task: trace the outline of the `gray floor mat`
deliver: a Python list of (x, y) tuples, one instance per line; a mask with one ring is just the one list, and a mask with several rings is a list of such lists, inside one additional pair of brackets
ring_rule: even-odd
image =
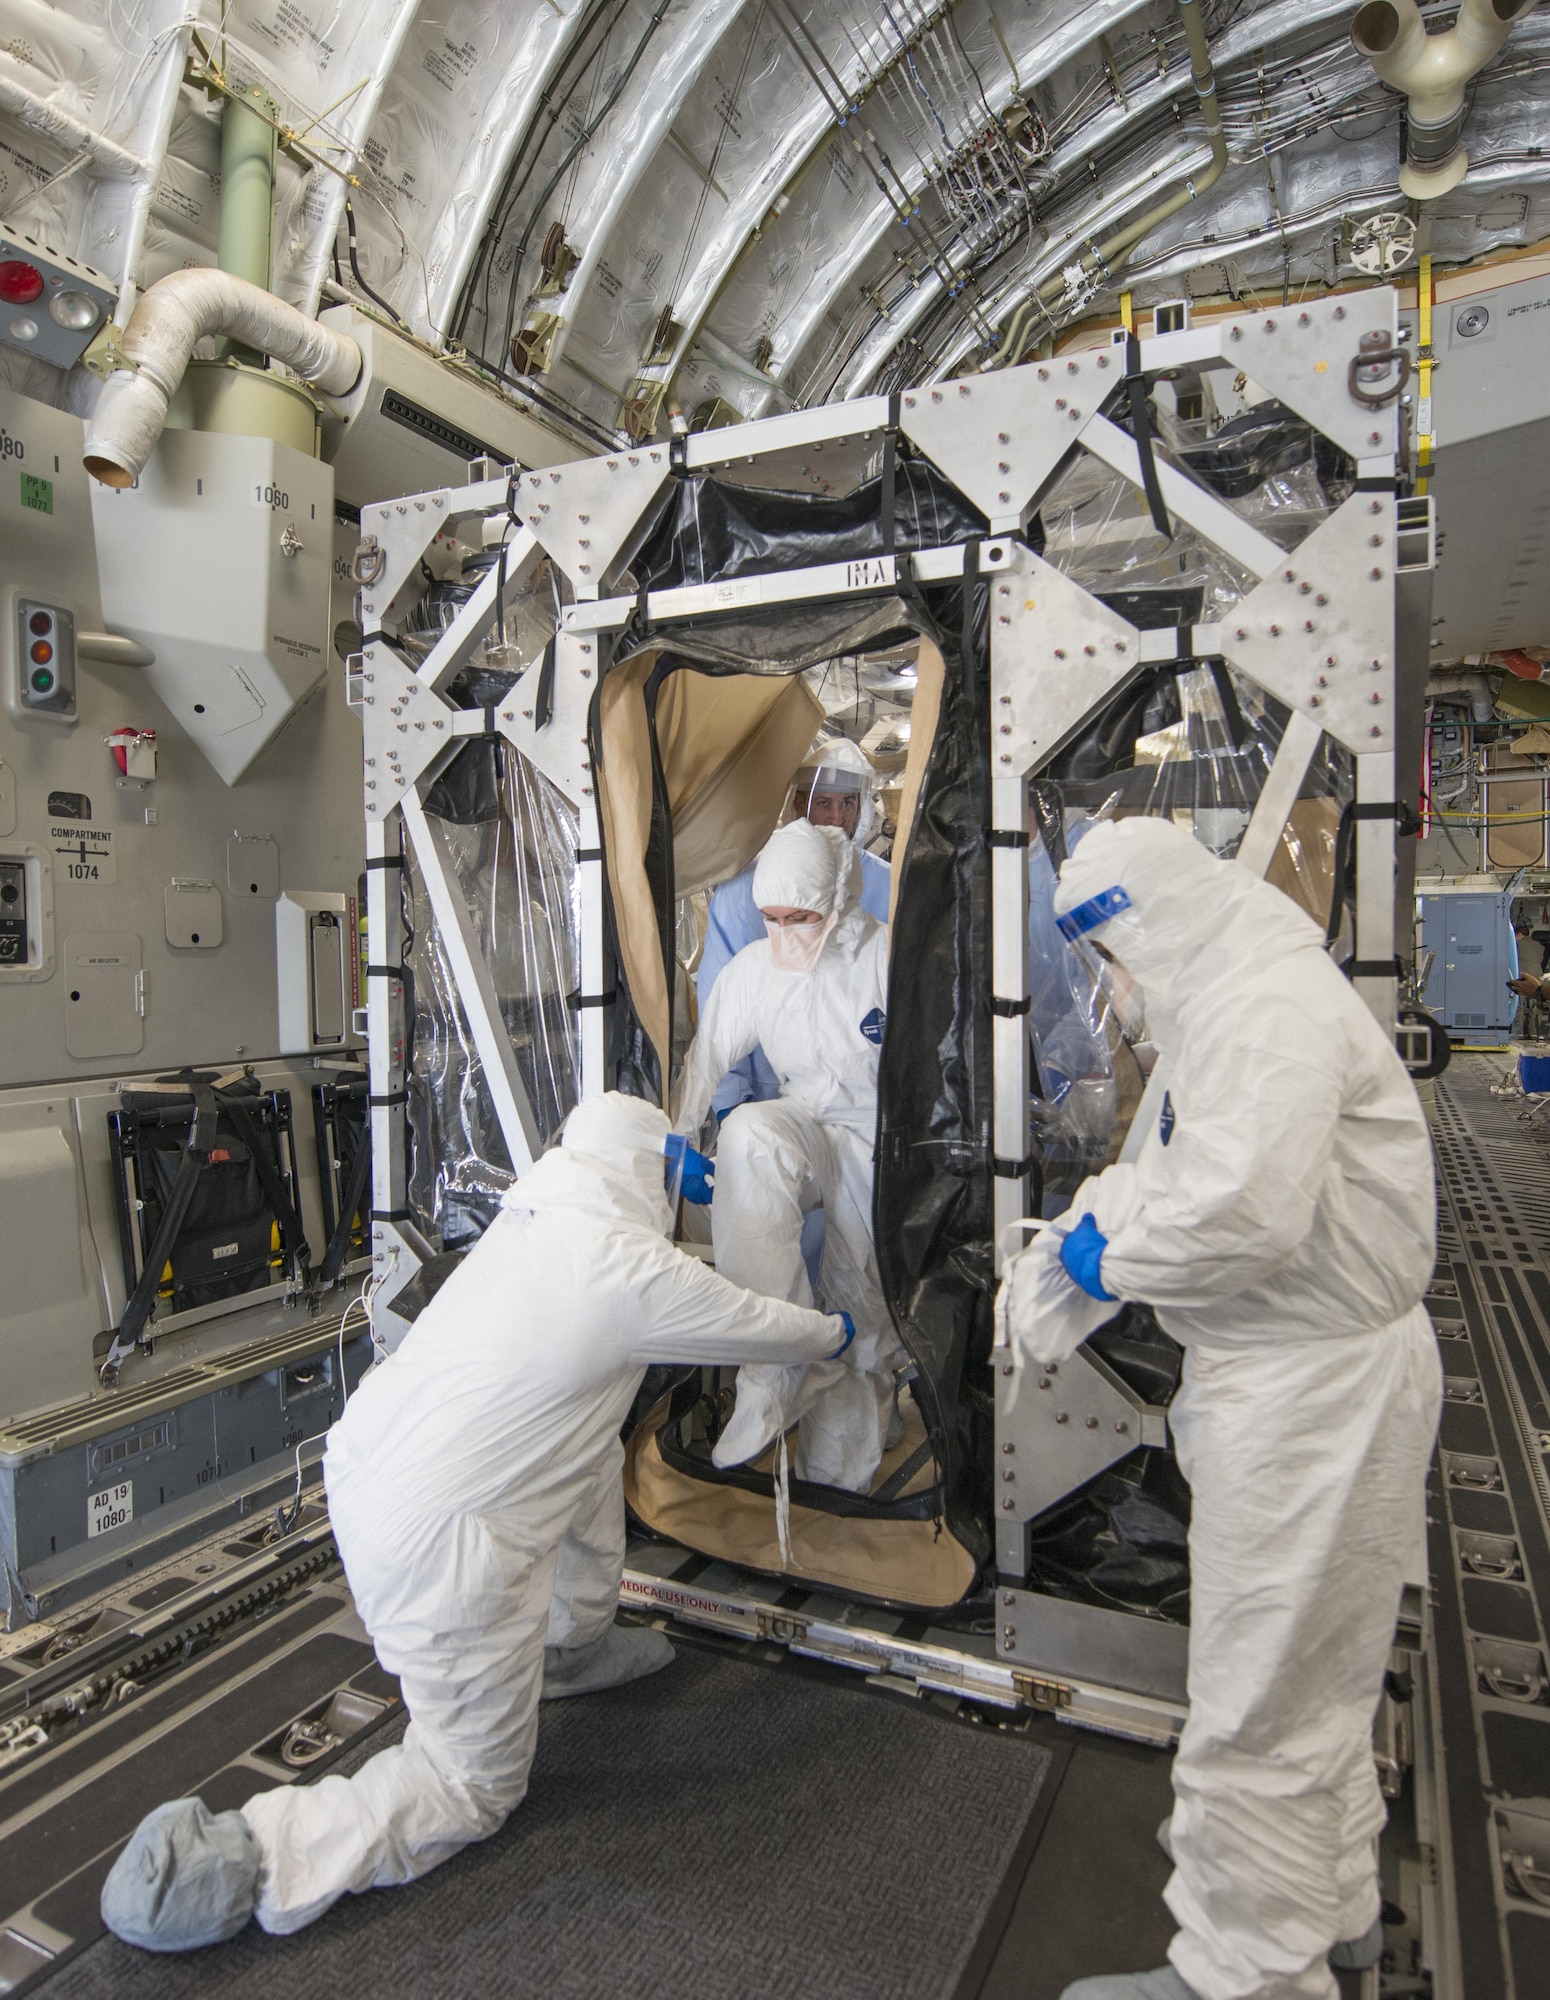
[(906, 1701), (685, 1648), (663, 1674), (614, 1692), (546, 1707), (529, 1798), (498, 1835), (410, 1887), (348, 1898), (305, 1933), (277, 1940), (250, 1929), (231, 1944), (173, 1959), (141, 1954), (105, 1937), (47, 1980), (47, 2000), (268, 2000), (370, 1995), (372, 2000), (517, 2000), (598, 2000), (614, 1994), (814, 2000), (945, 2000), (956, 1992), (1058, 1759), (1047, 1747), (943, 1718)]

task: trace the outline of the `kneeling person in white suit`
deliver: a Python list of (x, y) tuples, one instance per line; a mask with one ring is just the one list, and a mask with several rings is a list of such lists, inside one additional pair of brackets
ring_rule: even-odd
[(586, 1100), (567, 1119), (562, 1138), (505, 1197), (502, 1212), (389, 1358), (366, 1375), (330, 1435), (324, 1470), (332, 1523), (357, 1607), (383, 1666), (398, 1676), (411, 1719), (401, 1744), (379, 1752), (357, 1774), (263, 1792), (238, 1811), (212, 1816), (198, 1799), (173, 1801), (144, 1820), (107, 1879), (103, 1918), (126, 1941), (162, 1951), (188, 1948), (235, 1935), (253, 1914), (266, 1931), (287, 1934), (313, 1921), (343, 1894), (410, 1881), (499, 1828), (526, 1793), (542, 1695), (586, 1693), (654, 1671), (673, 1657), (661, 1633), (614, 1625), (625, 1547), (620, 1430), (649, 1363), (797, 1362), (835, 1355), (851, 1338), (841, 1319), (747, 1293), (665, 1240), (674, 1216), (665, 1181), (666, 1116), (641, 1101), (613, 1094)]
[(825, 1305), (852, 1315), (857, 1338), (843, 1360), (822, 1365), (740, 1366), (735, 1410), (712, 1455), (720, 1467), (745, 1463), (801, 1420), (796, 1470), (805, 1480), (868, 1492), (895, 1416), (894, 1368), (903, 1357), (883, 1300), (872, 1235), (878, 1061), (886, 1016), (887, 930), (860, 907), (860, 856), (841, 830), (801, 819), (776, 831), (757, 860), (753, 888), (768, 935), (738, 952), (719, 974), (687, 1063), (677, 1129), (695, 1141), (721, 1079), (755, 1047), (761, 1047), (779, 1082), (778, 1099), (742, 1104), (726, 1115), (718, 1139), (711, 1227), (718, 1271), (751, 1290), (810, 1306), (814, 1295), (801, 1249), (804, 1213), (822, 1206), (825, 1230), (820, 1286)]

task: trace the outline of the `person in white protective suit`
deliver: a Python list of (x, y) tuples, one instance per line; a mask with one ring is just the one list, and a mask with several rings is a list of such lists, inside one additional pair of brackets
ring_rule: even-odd
[(841, 1319), (747, 1292), (666, 1241), (676, 1207), (665, 1185), (664, 1145), (684, 1155), (660, 1109), (611, 1093), (584, 1101), (567, 1119), (561, 1140), (508, 1192), (495, 1222), (419, 1317), (399, 1348), (365, 1376), (330, 1435), (324, 1467), (331, 1519), (357, 1608), (384, 1667), (398, 1676), (411, 1719), (401, 1744), (381, 1751), (352, 1776), (274, 1789), (216, 1816), (197, 1799), (173, 1801), (144, 1820), (112, 1870), (101, 1897), (104, 1921), (128, 1942), (164, 1951), (235, 1936), (252, 1914), (268, 1932), (288, 1934), (313, 1921), (345, 1893), (410, 1881), (498, 1829), (526, 1794), (541, 1697), (587, 1693), (657, 1670), (673, 1657), (660, 1632), (614, 1625), (625, 1546), (620, 1430), (649, 1363), (812, 1362), (839, 1352), (851, 1336)]
[(768, 934), (738, 953), (718, 979), (687, 1060), (677, 1127), (692, 1142), (698, 1137), (721, 1079), (756, 1046), (762, 1047), (780, 1084), (777, 1100), (736, 1106), (719, 1127), (711, 1223), (717, 1269), (737, 1283), (770, 1296), (810, 1305), (814, 1294), (802, 1250), (804, 1214), (822, 1206), (825, 1230), (819, 1283), (824, 1302), (853, 1315), (857, 1339), (843, 1360), (815, 1366), (741, 1366), (735, 1411), (712, 1452), (718, 1466), (744, 1464), (800, 1421), (797, 1476), (859, 1492), (869, 1491), (895, 1414), (895, 1366), (904, 1359), (882, 1297), (871, 1227), (879, 1054), (885, 1025), (888, 931), (859, 906), (860, 858), (841, 830), (799, 819), (776, 831), (757, 860), (753, 888)]
[[(809, 820), (815, 826), (837, 826), (858, 850), (862, 874), (861, 906), (881, 923), (889, 921), (891, 876), (888, 862), (866, 850), (865, 843), (874, 831), (877, 813), (873, 790), (877, 775), (865, 753), (847, 738), (820, 737), (791, 781), (789, 813)], [(738, 874), (718, 886), (710, 899), (706, 939), (695, 976), (698, 1007), (703, 1014), (718, 977), (738, 952), (766, 936), (765, 924), (752, 888), (757, 857)], [(718, 1084), (711, 1105), (719, 1117), (743, 1101), (774, 1099), (779, 1093), (779, 1085), (762, 1050), (756, 1048)]]
[(1326, 953), (1320, 932), (1287, 898), (1166, 821), (1134, 820), (1094, 828), (1062, 868), (1054, 906), (1066, 937), (1115, 961), (1139, 983), (1162, 1062), (1138, 1154), (1083, 1185), (1067, 1213), (1012, 1260), (1000, 1304), (1015, 1348), (1036, 1362), (1061, 1361), (1123, 1301), (1146, 1302), (1186, 1354), (1169, 1425), (1192, 1493), (1189, 1712), (1174, 1765), (1175, 1809), (1161, 1837), (1175, 1864), (1165, 1897), (1179, 1927), (1162, 1970), (1076, 1982), (1066, 2000), (1334, 2000), (1334, 1965), (1375, 1964), (1383, 1946), (1373, 1841), (1384, 1820), (1370, 1737), (1408, 1565), (1421, 1546), (1424, 1481), (1440, 1411), (1441, 1363), (1422, 1299), (1434, 1262), (1434, 1187), (1429, 1140), (1414, 1089), (1388, 1040)]

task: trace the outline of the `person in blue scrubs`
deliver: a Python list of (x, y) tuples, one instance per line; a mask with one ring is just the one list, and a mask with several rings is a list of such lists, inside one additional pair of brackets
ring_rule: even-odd
[[(864, 752), (846, 738), (820, 739), (792, 782), (792, 810), (818, 826), (839, 826), (859, 848), (863, 874), (862, 909), (884, 924), (889, 920), (891, 873), (889, 864), (867, 851), (863, 844), (875, 827), (874, 770)], [(707, 937), (696, 976), (697, 1005), (702, 1014), (720, 971), (741, 949), (766, 937), (766, 925), (753, 897), (754, 858), (743, 871), (718, 887), (711, 896)], [(718, 1120), (742, 1102), (771, 1100), (779, 1094), (776, 1078), (759, 1048), (725, 1077), (711, 1103)]]

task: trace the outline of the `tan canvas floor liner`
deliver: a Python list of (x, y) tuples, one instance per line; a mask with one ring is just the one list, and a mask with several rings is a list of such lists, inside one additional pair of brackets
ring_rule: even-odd
[[(695, 1552), (742, 1567), (850, 1594), (927, 1608), (942, 1608), (959, 1602), (974, 1585), (976, 1568), (972, 1557), (939, 1520), (868, 1519), (842, 1516), (800, 1504), (794, 1492), (790, 1512), (791, 1562), (781, 1562), (773, 1497), (731, 1484), (696, 1478), (663, 1460), (657, 1436), (669, 1413), (665, 1397), (631, 1436), (627, 1449), (624, 1482), (628, 1505), (648, 1528)], [(904, 1437), (882, 1460), (872, 1488), (876, 1492), (926, 1443), (924, 1425), (912, 1400), (903, 1400)], [(928, 1458), (896, 1498), (928, 1492), (935, 1480), (935, 1467)], [(772, 1473), (774, 1447), (752, 1463), (753, 1471)]]

